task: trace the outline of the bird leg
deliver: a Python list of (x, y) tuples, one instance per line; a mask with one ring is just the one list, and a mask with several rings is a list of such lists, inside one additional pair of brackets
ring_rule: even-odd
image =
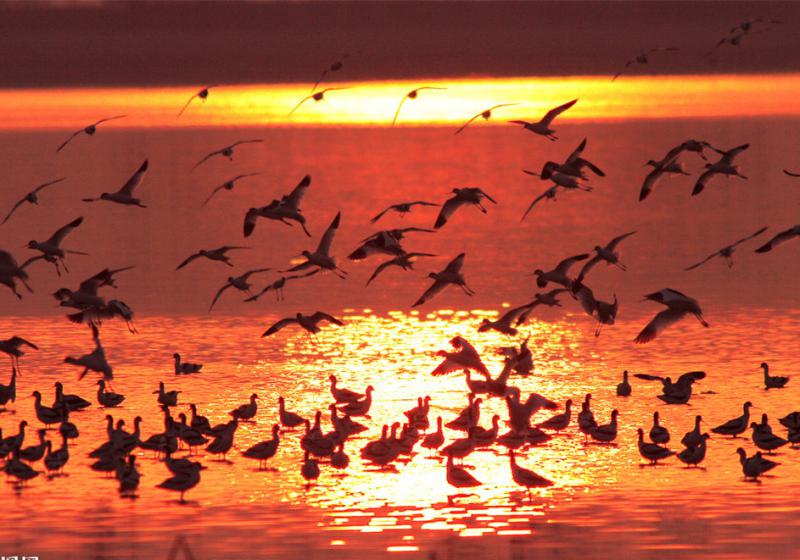
[(729, 269), (733, 267), (733, 263), (734, 264), (732, 259), (729, 255), (723, 258), (725, 258), (725, 261)]
[(623, 271), (626, 271), (627, 269), (627, 268), (624, 264), (619, 261), (615, 262), (617, 263), (613, 263), (617, 266)]

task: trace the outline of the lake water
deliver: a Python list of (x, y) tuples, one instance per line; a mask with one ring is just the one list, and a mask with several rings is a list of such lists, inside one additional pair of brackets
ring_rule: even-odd
[[(20, 334), (41, 347), (24, 355), (16, 405), (0, 416), (4, 436), (24, 417), (37, 427), (30, 392), (39, 388), (50, 402), (54, 381), (94, 401), (94, 376), (80, 381), (62, 358), (92, 350), (90, 330), (67, 322), (49, 294), (62, 286), (72, 287), (102, 268), (136, 265), (103, 293), (125, 301), (136, 311), (137, 336), (115, 321), (102, 326), (103, 343), (115, 372), (114, 387), (128, 398), (117, 411), (94, 408), (71, 415), (81, 433), (62, 478), (37, 477), (21, 490), (4, 485), (0, 555), (37, 554), (42, 558), (166, 559), (175, 543), (187, 542), (195, 558), (381, 558), (389, 551), (408, 558), (655, 558), (770, 558), (797, 550), (800, 456), (786, 447), (776, 456), (781, 465), (759, 484), (744, 483), (735, 448), (755, 449), (751, 441), (713, 437), (704, 469), (686, 469), (673, 458), (656, 467), (643, 467), (636, 446), (636, 427), (648, 428), (657, 409), (676, 443), (700, 413), (708, 429), (740, 414), (743, 401), (752, 400), (755, 418), (767, 412), (777, 433), (777, 418), (798, 408), (798, 377), (784, 391), (763, 391), (759, 363), (767, 360), (777, 374), (798, 375), (800, 246), (785, 245), (766, 255), (753, 254), (757, 241), (739, 248), (731, 270), (719, 259), (688, 273), (683, 268), (762, 226), (770, 227), (764, 238), (797, 223), (800, 186), (780, 170), (799, 167), (796, 118), (645, 119), (640, 115), (625, 121), (566, 121), (557, 127), (561, 141), (552, 143), (510, 126), (476, 126), (456, 138), (453, 127), (262, 128), (244, 127), (107, 129), (52, 156), (67, 130), (5, 130), (0, 136), (8, 176), (0, 201), (5, 209), (38, 182), (64, 175), (70, 179), (42, 195), (41, 207), (23, 206), (2, 230), (2, 246), (23, 260), (28, 239), (41, 239), (80, 214), (87, 220), (64, 244), (91, 256), (68, 255), (69, 274), (61, 277), (40, 262), (30, 268), (34, 293), (20, 300), (0, 291), (0, 338)], [(465, 460), (482, 484), (472, 496), (451, 501), (443, 463), (420, 452), (394, 472), (377, 472), (363, 465), (357, 451), (424, 395), (431, 395), (431, 419), (453, 417), (467, 402), (463, 375), (430, 376), (450, 338), (462, 334), (478, 348), (495, 375), (502, 367), (496, 349), (512, 342), (507, 337), (475, 330), (481, 318), (526, 301), (537, 291), (531, 273), (632, 229), (638, 232), (619, 247), (628, 272), (599, 265), (587, 281), (600, 299), (620, 299), (618, 322), (594, 337), (595, 323), (567, 296), (563, 308), (542, 310), (521, 332), (530, 336), (537, 371), (513, 384), (561, 402), (593, 393), (595, 414), (603, 424), (615, 407), (621, 412), (617, 446), (585, 445), (576, 427), (521, 456), (519, 462), (556, 482), (529, 498), (514, 485), (505, 454), (481, 450)], [(199, 454), (208, 467), (182, 507), (173, 494), (155, 487), (169, 472), (148, 453), (140, 453), (142, 477), (138, 500), (119, 499), (116, 482), (90, 470), (87, 453), (103, 441), (107, 411), (130, 423), (141, 414), (144, 437), (164, 427), (153, 393), (160, 379), (182, 392), (175, 416), (192, 402), (215, 424), (256, 391), (261, 400), (256, 422), (240, 424), (230, 465)], [(327, 378), (332, 372), (350, 389), (376, 388), (369, 430), (346, 444), (352, 463), (344, 475), (323, 464), (319, 483), (306, 490), (300, 475), (299, 433), (287, 432), (271, 465), (278, 470), (262, 472), (239, 452), (269, 436), (281, 394), (291, 409), (309, 417), (330, 404)], [(465, 207), (437, 234), (410, 234), (405, 247), (441, 256), (418, 261), (416, 272), (388, 271), (366, 289), (364, 284), (381, 257), (354, 264), (344, 257), (375, 229), (368, 219), (390, 203), (419, 199), (443, 202), (453, 186), (480, 185), (499, 202), (485, 215)], [(213, 295), (231, 273), (262, 266), (283, 269), (302, 249), (313, 249), (322, 231), (340, 209), (343, 223), (332, 248), (350, 279), (321, 275), (287, 285), (285, 302), (268, 295), (252, 304), (228, 290), (210, 315), (206, 312)], [(752, 144), (738, 162), (749, 180), (717, 178), (700, 197), (690, 197), (692, 177), (668, 178), (643, 204), (637, 200), (647, 161), (690, 137), (724, 147)], [(565, 156), (586, 136), (588, 157), (606, 171), (591, 193), (568, 192), (540, 205), (520, 224), (522, 211), (548, 185), (519, 172)], [(699, 299), (711, 329), (686, 319), (646, 346), (633, 345), (632, 339), (661, 306), (641, 300), (643, 293), (672, 287)], [(285, 194), (308, 172), (313, 182), (302, 205), (313, 239), (280, 223), (260, 221), (252, 238), (241, 239), (243, 212)], [(634, 380), (634, 396), (620, 399), (613, 392), (622, 370), (674, 376), (696, 369), (708, 372), (688, 406), (663, 406), (656, 383)], [(409, 306), (427, 287), (426, 273), (439, 270), (460, 251), (467, 254), (464, 273), (476, 296), (449, 289), (414, 313)], [(148, 210), (77, 202), (79, 198), (117, 189), (146, 157), (152, 167), (140, 194)], [(316, 341), (290, 328), (263, 340), (259, 335), (278, 318), (320, 309), (343, 319), (345, 326), (325, 328)], [(175, 266), (194, 251), (226, 244), (253, 247), (232, 255), (236, 269), (201, 260), (176, 273)], [(190, 170), (205, 153), (246, 137), (265, 142), (239, 148), (232, 163), (221, 159)], [(432, 226), (436, 210), (417, 209), (406, 217), (386, 216), (377, 227)], [(170, 355), (176, 351), (205, 367), (197, 377), (174, 377)], [(199, 209), (211, 189), (235, 174), (262, 171)], [(482, 425), (506, 406), (495, 398), (484, 407)], [(703, 162), (690, 153), (682, 158), (695, 177)], [(277, 277), (265, 274), (254, 282), (258, 288)]]

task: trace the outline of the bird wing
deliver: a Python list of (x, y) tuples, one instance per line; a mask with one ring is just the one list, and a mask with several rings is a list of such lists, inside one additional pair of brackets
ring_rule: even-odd
[(140, 185), (149, 166), (148, 160), (145, 160), (137, 170), (128, 180), (119, 191), (120, 194), (131, 195), (136, 187)]
[(371, 223), (375, 223), (389, 211), (395, 208), (395, 205), (391, 205), (382, 211), (370, 220)]
[(569, 155), (565, 162), (565, 166), (566, 165), (573, 163), (578, 159), (585, 148), (588, 140), (584, 138), (577, 148)]
[(476, 119), (482, 115), (485, 111), (481, 111), (481, 112), (475, 115), (465, 122), (462, 126), (458, 128), (454, 134), (458, 134), (461, 132), (468, 126)]
[(735, 247), (760, 235), (768, 229), (767, 227), (763, 227), (754, 233), (735, 242), (730, 246), (731, 248)]
[(389, 267), (397, 264), (396, 259), (391, 259), (378, 265), (373, 273), (368, 280), (366, 284), (367, 286), (382, 272)]
[(461, 253), (454, 258), (446, 267), (443, 272), (448, 273), (455, 274), (459, 273), (463, 265), (465, 257), (465, 253)]
[(393, 118), (392, 122), (392, 126), (394, 126), (399, 115), (401, 109), (405, 101), (408, 97), (411, 94), (406, 94), (402, 99), (399, 104)]
[(701, 174), (696, 183), (691, 194), (693, 196), (697, 195), (703, 191), (705, 187), (707, 182), (715, 173), (715, 172), (710, 169)]
[(556, 117), (573, 106), (579, 99), (574, 99), (549, 111), (540, 122), (546, 126), (549, 126)]
[(287, 206), (297, 210), (302, 199), (311, 182), (311, 175), (305, 175), (289, 195), (285, 195), (280, 202), (285, 206)]
[(95, 122), (93, 126), (97, 126), (103, 123), (108, 121), (120, 119), (125, 117), (128, 115), (116, 115), (118, 116), (114, 116), (101, 119)]
[(241, 279), (246, 280), (252, 275), (255, 274), (263, 272), (271, 271), (273, 269), (269, 268), (261, 268), (257, 269), (253, 269), (246, 272), (240, 276)]
[(704, 264), (713, 258), (718, 256), (720, 253), (719, 251), (714, 253), (713, 253), (701, 261), (684, 269), (685, 271), (689, 271), (695, 269)]
[(517, 319), (527, 312), (529, 312), (532, 308), (538, 304), (538, 302), (532, 302), (527, 304), (513, 308), (509, 310), (498, 319), (499, 322), (506, 322), (510, 324)]
[(722, 159), (730, 162), (740, 153), (745, 150), (749, 148), (749, 144), (743, 144), (725, 152)]
[(645, 380), (652, 381), (659, 381), (663, 383), (665, 380), (663, 377), (654, 375), (646, 374), (636, 373), (635, 372), (634, 377)]
[(328, 255), (335, 235), (340, 223), (340, 212), (338, 212), (336, 216), (326, 231), (321, 239), (317, 249), (317, 253)]
[(463, 200), (456, 196), (454, 196), (446, 201), (442, 207), (438, 215), (433, 229), (438, 229), (444, 226), (455, 211), (465, 203)]
[(573, 165), (577, 166), (579, 169), (583, 167), (588, 167), (592, 172), (601, 177), (606, 177), (605, 173), (597, 166), (591, 162), (583, 158), (578, 157), (573, 163)]
[(213, 156), (221, 154), (224, 150), (226, 148), (222, 148), (224, 149), (217, 150), (210, 153), (205, 156), (200, 160), (196, 163), (193, 169), (195, 169), (208, 160)]
[(209, 308), (209, 312), (211, 311), (218, 300), (224, 291), (231, 287), (233, 285), (229, 282), (228, 282), (217, 291), (211, 303)]
[(676, 383), (685, 383), (691, 380), (700, 380), (706, 378), (706, 373), (702, 371), (693, 371), (685, 373), (678, 377)]
[(599, 255), (595, 255), (595, 256), (585, 263), (580, 272), (578, 276), (578, 281), (582, 281), (583, 279), (597, 263), (598, 263), (603, 259)]
[(792, 228), (779, 233), (768, 242), (754, 251), (758, 253), (763, 253), (771, 251), (773, 248), (794, 238), (800, 236), (800, 223)]
[(339, 326), (343, 326), (343, 322), (331, 315), (321, 311), (317, 311), (310, 317), (316, 324), (323, 320)]
[(521, 221), (525, 221), (524, 220), (536, 204), (541, 200), (548, 197), (552, 197), (555, 192), (557, 191), (558, 185), (556, 185), (546, 190), (544, 193), (543, 193), (534, 199), (526, 210), (522, 217)]
[[(181, 116), (191, 103), (199, 94), (199, 92), (194, 94), (188, 99), (188, 100), (182, 108), (177, 115), (178, 117)], [(202, 91), (204, 90), (199, 90)]]
[[(415, 201), (407, 203), (409, 206), (413, 206), (418, 205), (425, 206), (438, 207), (442, 205), (439, 205), (441, 204), (424, 201)], [(431, 231), (429, 230), (423, 230), (426, 231)]]
[(481, 189), (476, 187), (475, 191), (480, 195), (487, 199), (494, 204), (497, 204), (496, 200), (491, 197), (491, 196)]
[(592, 290), (587, 286), (577, 281), (576, 284), (571, 291), (572, 296), (579, 302), (582, 308), (589, 316), (593, 316), (597, 309), (597, 301), (593, 294)]
[(646, 197), (647, 198), (657, 183), (664, 173), (660, 168), (656, 167), (646, 177), (643, 183), (640, 193), (639, 197), (639, 201), (643, 201)]
[(288, 115), (292, 115), (302, 104), (309, 100), (313, 98), (315, 94), (311, 94), (311, 95), (304, 97), (288, 114)]
[(589, 253), (584, 253), (567, 258), (563, 260), (556, 266), (555, 271), (558, 273), (566, 275), (569, 270), (574, 264), (578, 262), (589, 258)]
[(186, 266), (194, 260), (200, 257), (201, 256), (200, 252), (192, 255), (187, 258), (177, 266), (176, 270), (180, 270), (182, 268)]
[(69, 233), (83, 222), (83, 218), (79, 217), (57, 230), (45, 243), (52, 244), (58, 246)]
[(275, 323), (266, 330), (262, 335), (262, 337), (269, 336), (277, 332), (285, 327), (298, 322), (296, 318), (284, 318)]
[(783, 172), (787, 175), (793, 177), (800, 177), (800, 173), (796, 173), (788, 171), (789, 170), (784, 169)]
[(235, 142), (229, 146), (227, 147), (231, 149), (243, 144), (256, 143), (262, 143), (264, 139), (250, 139), (246, 140), (240, 140)]
[(33, 343), (23, 338), (18, 336), (14, 336), (8, 341), (10, 344), (15, 346), (20, 345), (26, 345), (36, 350), (40, 348)]
[(636, 233), (636, 231), (632, 231), (627, 233), (626, 233), (614, 238), (606, 245), (606, 249), (613, 252), (616, 248), (619, 243), (628, 237)]
[(26, 198), (23, 198), (16, 203), (8, 213), (2, 222), (2, 224), (5, 224), (10, 218), (13, 214), (26, 200)]
[(671, 309), (668, 308), (656, 314), (654, 318), (648, 323), (635, 339), (634, 342), (638, 344), (644, 344), (653, 340), (658, 334), (662, 332), (668, 327), (680, 321), (686, 314), (684, 311)]
[(416, 307), (421, 305), (433, 298), (436, 295), (443, 290), (446, 284), (438, 280), (436, 280), (422, 295), (411, 307)]
[(32, 194), (35, 194), (48, 187), (66, 180), (66, 177), (61, 177), (61, 178), (50, 181), (47, 182), (39, 185), (34, 189), (33, 188)]
[(225, 184), (220, 186), (216, 187), (205, 200), (201, 205), (201, 208), (205, 206), (219, 191), (225, 188)]
[(65, 146), (78, 135), (84, 131), (84, 129), (83, 128), (73, 133), (57, 148), (56, 152), (60, 152)]

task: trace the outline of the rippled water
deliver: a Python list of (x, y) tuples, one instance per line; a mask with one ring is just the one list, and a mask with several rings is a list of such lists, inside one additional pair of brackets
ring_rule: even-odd
[[(745, 397), (755, 402), (754, 414), (769, 413), (773, 421), (797, 407), (796, 390), (763, 391), (758, 364), (766, 356), (777, 372), (795, 373), (798, 364), (795, 352), (800, 316), (793, 312), (763, 328), (771, 310), (716, 316), (713, 345), (695, 328), (683, 338), (632, 350), (630, 340), (646, 317), (624, 322), (596, 339), (581, 317), (569, 316), (559, 322), (537, 321), (530, 327), (536, 374), (513, 381), (525, 391), (538, 391), (558, 401), (594, 393), (596, 417), (604, 423), (614, 407), (620, 410), (620, 434), (616, 445), (585, 445), (576, 427), (522, 454), (519, 461), (556, 482), (553, 488), (534, 491), (530, 500), (511, 480), (507, 457), (497, 449), (474, 452), (466, 461), (482, 484), (471, 496), (448, 500), (456, 492), (446, 484), (444, 464), (419, 451), (395, 472), (379, 472), (362, 464), (356, 453), (364, 443), (379, 436), (380, 425), (399, 420), (418, 396), (432, 395), (431, 417), (453, 418), (466, 401), (462, 374), (436, 378), (428, 374), (439, 360), (432, 354), (456, 334), (467, 334), (484, 353), (490, 369), (498, 373), (501, 363), (492, 350), (509, 342), (503, 336), (477, 335), (473, 330), (485, 312), (436, 313), (429, 315), (346, 313), (345, 327), (323, 331), (317, 343), (304, 334), (285, 332), (271, 339), (255, 339), (253, 323), (269, 323), (275, 316), (246, 320), (191, 317), (142, 319), (139, 336), (131, 336), (119, 324), (105, 328), (105, 344), (116, 369), (114, 387), (128, 398), (116, 411), (93, 408), (71, 415), (83, 434), (72, 449), (66, 477), (35, 479), (22, 490), (3, 489), (7, 505), (0, 540), (16, 551), (34, 551), (46, 558), (165, 558), (176, 535), (184, 535), (198, 559), (250, 554), (252, 558), (285, 557), (312, 548), (322, 555), (379, 556), (387, 550), (437, 554), (440, 558), (469, 553), (509, 556), (559, 551), (563, 558), (614, 550), (642, 559), (660, 549), (676, 556), (702, 553), (721, 558), (751, 557), (796, 547), (798, 452), (786, 448), (777, 456), (782, 465), (760, 484), (744, 483), (734, 448), (752, 442), (713, 437), (704, 469), (686, 469), (673, 458), (656, 467), (644, 467), (636, 450), (636, 427), (650, 427), (652, 411), (659, 410), (675, 441), (692, 427), (695, 413), (703, 413), (708, 428), (738, 415)], [(139, 453), (143, 476), (138, 500), (116, 498), (116, 482), (90, 470), (86, 453), (104, 439), (106, 412), (131, 423), (135, 414), (143, 415), (143, 436), (163, 430), (153, 391), (159, 379), (182, 392), (175, 416), (193, 402), (215, 423), (228, 420), (225, 413), (258, 392), (260, 407), (255, 423), (241, 423), (235, 441), (239, 451), (267, 437), (277, 415), (277, 395), (285, 395), (290, 408), (308, 417), (330, 404), (327, 376), (336, 373), (343, 386), (361, 390), (370, 383), (377, 387), (368, 431), (347, 442), (351, 465), (344, 475), (324, 464), (318, 484), (306, 490), (299, 472), (299, 433), (286, 432), (277, 456), (269, 463), (276, 471), (258, 472), (256, 463), (232, 451), (229, 464), (198, 456), (209, 466), (185, 507), (155, 484), (168, 477), (166, 468), (147, 453)], [(82, 344), (73, 327), (55, 319), (21, 319), (1, 322), (2, 331), (21, 331), (43, 347), (23, 357), (18, 401), (13, 413), (0, 416), (4, 433), (12, 433), (19, 418), (33, 418), (33, 400), (22, 398), (33, 387), (46, 387), (60, 378), (70, 391), (89, 397), (95, 389), (90, 379), (78, 382), (65, 366), (54, 366), (62, 356), (79, 351), (91, 341), (87, 331)], [(668, 375), (702, 367), (708, 374), (688, 406), (666, 406), (657, 401), (658, 385), (634, 379), (633, 397), (617, 398), (614, 389), (622, 369)], [(174, 377), (169, 355), (176, 348), (206, 364), (201, 375)], [(505, 415), (503, 402), (493, 398), (481, 412), (484, 426), (495, 411)], [(124, 360), (113, 351), (125, 346)], [(448, 439), (460, 438), (460, 432), (447, 432)], [(534, 420), (546, 419), (544, 410)]]
[[(62, 174), (71, 177), (38, 208), (24, 207), (3, 230), (3, 246), (22, 259), (26, 240), (44, 237), (77, 214), (87, 220), (69, 239), (69, 247), (90, 252), (92, 257), (69, 256), (70, 274), (59, 279), (48, 266), (32, 268), (33, 294), (20, 301), (0, 290), (0, 339), (18, 333), (41, 346), (23, 356), (18, 401), (0, 420), (5, 436), (25, 417), (36, 428), (30, 391), (42, 389), (49, 404), (55, 380), (88, 399), (96, 391), (91, 375), (81, 382), (62, 358), (92, 350), (90, 331), (64, 321), (49, 294), (109, 266), (135, 265), (106, 295), (123, 299), (137, 311), (138, 336), (114, 322), (103, 326), (103, 342), (115, 372), (114, 387), (128, 398), (113, 414), (130, 425), (141, 414), (144, 437), (163, 430), (153, 391), (160, 379), (182, 392), (175, 416), (193, 402), (215, 424), (256, 391), (260, 397), (256, 422), (240, 424), (229, 464), (198, 455), (208, 467), (182, 507), (174, 494), (155, 487), (169, 472), (147, 452), (139, 455), (143, 476), (137, 500), (118, 498), (116, 481), (90, 471), (86, 454), (105, 438), (105, 411), (95, 407), (72, 415), (81, 432), (63, 478), (38, 477), (22, 489), (1, 488), (0, 554), (39, 554), (42, 559), (166, 559), (175, 543), (187, 543), (196, 558), (381, 557), (390, 551), (416, 558), (509, 557), (750, 558), (792, 555), (798, 544), (800, 452), (784, 448), (775, 459), (782, 464), (759, 484), (743, 482), (735, 447), (755, 448), (751, 441), (713, 437), (704, 469), (684, 469), (674, 458), (657, 467), (643, 467), (636, 446), (636, 427), (648, 428), (657, 409), (676, 442), (702, 413), (708, 428), (739, 415), (743, 401), (753, 400), (755, 418), (767, 412), (777, 432), (777, 418), (798, 408), (798, 377), (784, 390), (764, 392), (758, 364), (766, 359), (778, 374), (798, 375), (798, 248), (788, 244), (767, 255), (754, 255), (749, 245), (737, 251), (733, 270), (716, 261), (689, 273), (681, 269), (766, 224), (772, 233), (796, 223), (798, 186), (779, 171), (796, 163), (785, 147), (797, 128), (797, 119), (565, 122), (558, 130), (563, 140), (552, 144), (510, 127), (482, 127), (454, 139), (451, 128), (387, 129), (106, 130), (55, 161), (51, 156), (64, 131), (5, 132), (0, 136), (14, 189), (3, 189), (1, 204), (10, 206), (28, 184)], [(589, 283), (601, 299), (621, 298), (618, 323), (594, 337), (594, 322), (566, 297), (563, 308), (541, 310), (520, 336), (530, 334), (537, 372), (512, 383), (561, 402), (593, 393), (597, 419), (605, 423), (615, 407), (621, 412), (617, 445), (585, 445), (575, 427), (520, 456), (519, 463), (555, 481), (554, 487), (526, 494), (513, 484), (506, 455), (493, 450), (474, 452), (466, 461), (483, 486), (453, 502), (442, 462), (419, 452), (395, 471), (377, 472), (362, 464), (357, 451), (426, 394), (432, 397), (431, 419), (453, 417), (467, 402), (463, 375), (433, 377), (436, 355), (455, 334), (465, 336), (479, 349), (495, 375), (502, 369), (497, 349), (515, 341), (475, 330), (482, 318), (527, 300), (536, 291), (529, 273), (630, 230), (639, 232), (620, 247), (629, 272), (597, 266)], [(302, 250), (311, 247), (338, 208), (344, 217), (333, 251), (341, 259), (374, 229), (368, 218), (399, 198), (443, 200), (452, 186), (481, 184), (500, 203), (485, 216), (465, 208), (440, 233), (411, 236), (406, 247), (441, 255), (419, 263), (415, 272), (387, 271), (373, 286), (361, 288), (380, 259), (345, 264), (350, 280), (321, 275), (287, 286), (283, 303), (267, 295), (257, 304), (244, 304), (228, 292), (209, 316), (207, 306), (230, 272), (263, 266), (281, 269)], [(239, 452), (270, 436), (281, 394), (291, 409), (309, 417), (330, 405), (327, 377), (333, 373), (351, 390), (376, 386), (369, 430), (346, 444), (352, 463), (344, 475), (323, 464), (318, 484), (305, 489), (300, 473), (299, 433), (287, 432), (267, 472)], [(646, 161), (691, 136), (726, 146), (752, 142), (741, 161), (750, 181), (720, 179), (700, 197), (690, 198), (691, 178), (670, 178), (643, 204), (636, 201)], [(260, 222), (247, 250), (234, 256), (235, 269), (201, 261), (175, 273), (175, 265), (199, 248), (241, 243), (241, 219), (247, 208), (288, 192), (305, 172), (314, 179), (303, 205), (314, 239), (281, 224)], [(590, 157), (608, 172), (592, 193), (568, 193), (537, 208), (523, 225), (518, 221), (526, 205), (547, 186), (518, 172), (565, 155), (587, 135)], [(711, 329), (687, 319), (647, 346), (631, 342), (659, 305), (639, 301), (642, 295), (668, 285), (700, 299)], [(663, 406), (657, 384), (635, 380), (633, 397), (617, 398), (614, 391), (622, 370), (674, 376), (696, 369), (708, 372), (688, 406)], [(149, 210), (82, 205), (75, 200), (117, 187), (144, 157), (151, 157), (151, 173), (141, 191)], [(476, 295), (447, 290), (416, 314), (408, 307), (428, 285), (424, 275), (466, 250), (465, 274)], [(278, 318), (320, 309), (342, 318), (346, 326), (326, 328), (316, 340), (289, 329), (265, 340), (258, 336)], [(204, 154), (238, 138), (263, 137), (265, 142), (192, 174), (191, 166)], [(264, 174), (198, 210), (211, 188), (235, 173), (262, 170)], [(170, 355), (176, 351), (205, 367), (200, 375), (175, 378)], [(388, 218), (385, 227), (430, 226), (435, 211)], [(505, 417), (505, 404), (494, 398), (484, 406), (481, 425), (487, 426), (494, 411)], [(695, 175), (703, 162), (687, 158)]]

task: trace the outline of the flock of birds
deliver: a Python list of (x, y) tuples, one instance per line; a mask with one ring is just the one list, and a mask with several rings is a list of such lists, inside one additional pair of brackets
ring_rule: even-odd
[[(477, 449), (505, 447), (513, 481), (526, 490), (553, 485), (551, 480), (516, 462), (521, 448), (543, 444), (573, 424), (572, 400), (566, 400), (563, 411), (537, 423), (531, 419), (540, 410), (557, 410), (558, 404), (535, 392), (525, 396), (510, 383), (512, 375), (529, 376), (534, 368), (527, 338), (517, 346), (502, 349), (505, 359), (501, 374), (493, 378), (477, 351), (462, 335), (451, 340), (453, 350), (437, 352), (443, 361), (431, 372), (434, 376), (464, 371), (469, 401), (455, 419), (431, 418), (431, 396), (424, 396), (396, 422), (382, 426), (381, 437), (360, 446), (361, 460), (385, 470), (410, 460), (417, 445), (445, 462), (447, 483), (460, 490), (482, 484), (462, 461)], [(107, 439), (90, 452), (93, 470), (115, 475), (122, 496), (135, 496), (140, 480), (137, 450), (152, 451), (162, 460), (170, 475), (157, 486), (183, 495), (198, 484), (204, 465), (194, 455), (198, 448), (224, 459), (234, 448), (236, 431), (241, 422), (253, 422), (259, 410), (257, 394), (229, 413), (231, 420), (214, 425), (190, 403), (191, 414), (172, 415), (180, 394), (161, 383), (154, 393), (163, 413), (164, 431), (145, 437), (141, 432), (142, 417), (137, 415), (129, 432), (124, 421), (107, 414)], [(344, 444), (370, 427), (358, 421), (369, 417), (374, 389), (370, 384), (362, 393), (341, 387), (331, 374), (330, 431), (322, 430), (322, 410), (311, 419), (289, 410), (282, 396), (271, 437), (240, 452), (265, 469), (283, 441), (285, 432), (304, 428), (299, 440), (302, 476), (311, 483), (320, 476), (320, 460), (327, 461), (332, 469), (346, 469), (350, 461)], [(560, 297), (569, 297), (598, 322), (595, 334), (615, 322), (619, 302), (598, 299), (585, 280), (600, 263), (626, 270), (618, 246), (637, 232), (631, 230), (588, 252), (565, 258), (550, 270), (534, 270), (539, 293), (530, 301), (509, 309), (495, 320), (483, 319), (477, 332), (493, 330), (513, 338), (538, 306), (561, 306)], [(42, 473), (34, 465), (40, 461), (51, 478), (62, 473), (70, 457), (70, 445), (80, 432), (71, 415), (93, 405), (88, 399), (69, 393), (57, 381), (52, 405), (47, 405), (40, 390), (33, 391), (35, 417), (42, 425), (36, 443), (28, 443), (25, 419), (13, 435), (0, 434), (0, 454), (5, 472), (19, 488)], [(99, 333), (104, 321), (123, 320), (131, 333), (137, 333), (133, 310), (121, 300), (104, 298), (101, 289), (116, 286), (117, 276), (133, 267), (105, 268), (79, 284), (77, 289), (61, 288), (53, 294), (71, 322), (90, 326), (94, 348), (82, 355), (65, 357), (65, 363), (78, 367), (80, 380), (90, 372), (98, 374), (96, 401), (105, 410), (121, 406), (126, 397), (113, 389), (113, 369), (106, 357)], [(387, 256), (367, 280), (368, 286), (390, 267), (413, 271), (417, 259), (437, 256), (429, 252), (407, 252), (401, 241), (411, 233), (436, 233), (458, 212), (470, 206), (485, 214), (496, 199), (479, 187), (460, 187), (444, 201), (401, 201), (381, 210), (369, 221), (374, 224), (393, 212), (401, 216), (423, 208), (439, 208), (431, 228), (411, 227), (383, 230), (365, 238), (347, 258), (357, 262), (378, 254)], [(313, 248), (302, 252), (302, 260), (280, 272), (281, 276), (253, 294), (252, 277), (272, 271), (264, 266), (229, 277), (211, 299), (209, 313), (226, 291), (237, 290), (251, 303), (270, 291), (281, 301), (286, 283), (325, 272), (347, 280), (333, 253), (333, 244), (342, 219), (338, 212)], [(707, 162), (691, 193), (700, 195), (719, 176), (745, 178), (735, 160), (750, 144), (724, 149), (691, 138), (668, 150), (661, 159), (647, 162), (652, 169), (644, 178), (639, 198), (643, 202), (666, 175), (689, 175), (679, 158), (693, 153)], [(800, 412), (791, 412), (779, 420), (788, 431), (786, 439), (774, 433), (766, 413), (759, 422), (751, 422), (749, 400), (742, 415), (710, 430), (715, 434), (737, 437), (750, 429), (756, 452), (749, 456), (742, 446), (737, 450), (745, 478), (757, 479), (778, 464), (763, 456), (789, 444), (800, 445)], [(67, 256), (86, 253), (63, 246), (67, 237), (84, 222), (80, 216), (55, 231), (49, 238), (26, 245), (36, 254), (20, 264), (9, 251), (0, 251), (0, 282), (21, 300), (18, 283), (31, 293), (29, 266), (40, 261), (53, 265), (58, 276), (68, 272)], [(547, 161), (539, 172), (524, 171), (551, 184), (522, 214), (523, 221), (541, 200), (553, 200), (563, 191), (592, 191), (588, 176), (605, 177), (603, 170), (585, 157), (586, 139), (563, 162)], [(638, 428), (638, 451), (652, 465), (673, 456), (690, 467), (704, 462), (709, 434), (702, 431), (699, 414), (693, 429), (681, 438), (682, 452), (667, 448), (671, 435), (655, 411), (647, 442), (644, 429)], [(687, 316), (709, 328), (697, 300), (669, 287), (645, 295), (646, 299), (665, 306), (643, 328), (634, 342), (646, 344)], [(243, 217), (243, 238), (249, 237), (262, 219), (298, 226), (311, 239), (301, 205), (312, 181), (306, 174), (291, 192), (260, 207), (254, 205)], [(441, 270), (428, 275), (432, 282), (411, 307), (423, 306), (447, 288), (460, 288), (468, 297), (474, 294), (461, 271), (467, 254), (461, 252)], [(613, 445), (618, 435), (618, 410), (614, 409), (607, 424), (597, 422), (591, 408), (591, 394), (586, 394), (575, 422), (587, 441)], [(0, 342), (0, 351), (11, 358), (12, 371), (9, 385), (0, 384), (0, 412), (16, 400), (21, 356), (38, 345), (18, 335)], [(635, 378), (662, 383), (661, 401), (666, 404), (687, 404), (694, 384), (706, 377), (704, 371), (683, 373), (677, 380), (639, 373)], [(147, 209), (137, 192), (150, 166), (146, 159), (118, 190), (83, 199), (86, 203), (103, 202)], [(288, 327), (299, 327), (314, 337), (325, 324), (341, 326), (345, 323), (331, 314), (321, 311), (282, 318), (261, 334), (267, 338)], [(528, 132), (557, 142), (554, 120), (579, 102), (574, 99), (550, 110), (539, 121), (510, 121)], [(179, 271), (203, 258), (232, 267), (231, 253), (249, 247), (226, 245), (195, 252), (177, 265)], [(757, 19), (737, 25), (715, 47), (738, 46), (745, 35), (776, 21)], [(309, 94), (292, 109), (291, 114), (308, 101), (322, 102), (325, 94), (345, 87), (317, 89), (324, 78), (342, 69), (346, 55), (325, 69)], [(765, 233), (765, 226), (686, 268), (691, 271), (719, 256), (730, 266), (735, 248)], [(12, 206), (2, 223), (7, 223), (24, 204), (38, 205), (43, 191), (66, 180), (61, 177), (38, 186)], [(508, 418), (493, 415), (488, 429), (480, 424), (482, 403), (491, 397), (505, 401)], [(762, 254), (800, 235), (800, 224), (777, 234), (754, 250)], [(211, 152), (197, 162), (195, 169), (215, 157), (232, 158), (235, 149), (263, 140), (245, 139)], [(118, 114), (74, 131), (55, 151), (60, 152), (82, 134), (93, 137), (102, 123), (126, 117)], [(212, 190), (202, 205), (210, 204), (215, 197), (258, 173), (238, 174)], [(199, 374), (203, 364), (187, 362), (177, 353), (173, 354), (175, 375)], [(458, 135), (479, 118), (489, 120), (493, 111), (516, 104), (501, 102), (473, 116), (454, 132)], [(788, 377), (773, 376), (763, 362), (764, 389), (779, 389), (788, 385)], [(404, 95), (391, 122), (397, 122), (406, 101), (418, 99), (420, 93), (444, 88), (421, 86)], [(677, 50), (671, 47), (647, 50), (624, 65), (647, 64), (652, 53)], [(208, 101), (211, 85), (193, 95), (177, 115), (183, 114), (195, 100)], [(633, 391), (626, 371), (616, 393), (627, 398)], [(50, 428), (57, 427), (61, 445), (47, 437)], [(445, 428), (460, 433), (460, 438), (447, 438)], [(190, 451), (187, 457), (174, 457), (182, 449)], [(499, 433), (502, 420), (509, 430)]]

